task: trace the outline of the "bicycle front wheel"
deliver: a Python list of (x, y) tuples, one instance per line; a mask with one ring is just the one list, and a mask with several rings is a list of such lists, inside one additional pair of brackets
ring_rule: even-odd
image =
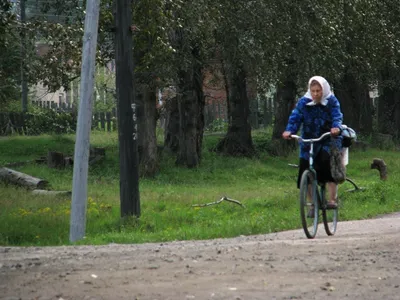
[(324, 227), (327, 234), (327, 235), (331, 236), (335, 234), (337, 228), (338, 216), (338, 208), (333, 209), (329, 209), (325, 206), (324, 208), (323, 206), (322, 212)]
[(302, 175), (300, 183), (300, 212), (303, 229), (307, 237), (311, 239), (315, 237), (318, 227), (318, 218), (319, 214), (318, 207), (318, 203), (316, 195), (317, 192), (316, 188), (316, 184), (314, 181), (314, 175), (310, 170), (305, 170)]

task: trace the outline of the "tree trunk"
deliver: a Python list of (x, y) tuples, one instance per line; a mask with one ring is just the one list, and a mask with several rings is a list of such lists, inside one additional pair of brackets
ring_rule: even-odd
[[(179, 127), (179, 145), (176, 163), (179, 165), (185, 165), (190, 168), (196, 167), (200, 163), (201, 157), (202, 144), (204, 125), (204, 111), (205, 101), (202, 88), (203, 84), (203, 77), (200, 63), (194, 62), (190, 69), (188, 70), (181, 71), (179, 75), (178, 95)], [(193, 56), (196, 62), (196, 54), (194, 51)]]
[(144, 85), (139, 87), (140, 91), (136, 93), (137, 114), (138, 134), (138, 142), (139, 164), (140, 176), (154, 176), (157, 172), (159, 168), (157, 154), (156, 125), (156, 89), (150, 86)]
[(225, 137), (220, 141), (216, 147), (216, 152), (232, 156), (245, 156), (250, 157), (254, 155), (255, 153), (251, 135), (251, 127), (248, 120), (250, 112), (249, 105), (249, 101), (247, 93), (246, 78), (246, 73), (243, 66), (235, 67), (231, 65), (225, 67), (228, 90), (229, 90), (227, 102), (228, 106), (228, 116), (229, 122), (228, 131)]
[(177, 96), (173, 98), (169, 99), (164, 102), (165, 116), (165, 120), (164, 143), (164, 152), (176, 154), (178, 152), (179, 146), (179, 117), (178, 101)]
[(350, 74), (345, 74), (340, 82), (338, 82), (335, 86), (334, 92), (340, 103), (342, 112), (344, 116), (343, 123), (352, 128), (357, 132), (369, 134), (372, 132), (373, 118), (371, 117), (373, 113), (372, 108), (372, 100), (369, 95), (369, 89), (367, 85), (360, 83)]
[[(157, 91), (154, 81), (142, 73), (136, 71), (135, 76), (135, 103), (137, 107), (137, 127), (138, 143), (139, 165), (139, 175), (151, 177), (157, 173), (159, 169), (159, 164), (157, 152), (156, 126), (157, 120), (157, 99), (156, 95)], [(133, 58), (134, 58), (134, 66), (140, 66), (145, 58), (146, 54), (151, 51), (152, 45), (151, 38), (147, 41), (148, 47), (142, 50), (138, 47), (134, 48)]]
[(274, 112), (275, 118), (273, 130), (272, 140), (272, 144), (271, 155), (286, 155), (295, 148), (295, 143), (292, 141), (288, 142), (288, 141), (282, 139), (282, 133), (284, 132), (288, 122), (289, 117), (292, 111), (296, 104), (296, 95), (297, 87), (295, 82), (293, 78), (289, 77), (283, 83), (278, 85), (276, 94), (274, 98)]
[(382, 74), (382, 82), (379, 88), (378, 113), (378, 129), (379, 133), (388, 134), (392, 135), (396, 139), (400, 139), (400, 89), (393, 84), (387, 84), (392, 79), (394, 78), (390, 78), (389, 72), (387, 72)]
[(221, 59), (222, 72), (223, 76), (225, 92), (226, 93), (226, 97), (227, 113), (226, 113), (228, 124), (228, 128), (229, 128), (231, 120), (230, 115), (231, 115), (229, 102), (230, 94), (229, 86), (228, 85), (227, 70), (223, 59)]
[(359, 98), (361, 104), (360, 113), (360, 133), (371, 134), (373, 131), (373, 120), (375, 116), (373, 106), (372, 99), (369, 94), (369, 90), (368, 86), (364, 85), (366, 86), (360, 86), (358, 92), (358, 100)]

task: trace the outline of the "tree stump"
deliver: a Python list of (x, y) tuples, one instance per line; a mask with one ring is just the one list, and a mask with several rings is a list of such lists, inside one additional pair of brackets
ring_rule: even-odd
[(64, 159), (66, 168), (68, 166), (73, 166), (73, 157), (65, 157)]
[(31, 176), (11, 169), (5, 168), (0, 168), (0, 179), (6, 183), (10, 183), (21, 186), (31, 189), (42, 189), (46, 187), (48, 183), (47, 181), (37, 178)]
[(105, 148), (93, 147), (91, 147), (90, 150), (90, 157), (102, 156), (103, 158), (105, 155)]
[(49, 151), (48, 153), (47, 160), (47, 164), (49, 168), (56, 168), (61, 169), (65, 167), (64, 153), (58, 152)]
[(89, 165), (91, 165), (101, 160), (105, 157), (105, 148), (100, 148), (92, 147), (90, 148)]
[(382, 180), (386, 180), (387, 178), (387, 167), (385, 163), (382, 159), (376, 158), (374, 158), (372, 163), (371, 165), (371, 169), (376, 169), (379, 171), (380, 175), (380, 179)]

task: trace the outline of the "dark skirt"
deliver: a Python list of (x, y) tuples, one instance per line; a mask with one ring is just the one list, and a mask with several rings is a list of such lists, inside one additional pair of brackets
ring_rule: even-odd
[[(313, 165), (317, 173), (317, 177), (318, 183), (334, 182), (334, 178), (333, 180), (331, 173), (330, 160), (330, 154), (323, 150), (320, 150), (314, 160)], [(301, 177), (304, 171), (305, 170), (309, 168), (309, 161), (302, 158), (300, 158), (298, 178), (297, 183), (297, 187), (300, 188), (300, 185)]]

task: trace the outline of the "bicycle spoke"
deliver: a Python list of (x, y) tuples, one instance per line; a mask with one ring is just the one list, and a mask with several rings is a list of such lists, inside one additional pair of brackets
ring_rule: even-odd
[[(337, 228), (338, 214), (338, 208), (333, 209), (327, 208), (327, 204), (326, 199), (324, 194), (323, 197), (322, 201), (323, 205), (322, 210), (322, 214), (324, 226), (326, 233), (330, 236), (335, 234)], [(325, 188), (322, 188), (321, 191), (323, 193), (325, 192)], [(337, 195), (337, 191), (336, 189), (336, 193)]]

